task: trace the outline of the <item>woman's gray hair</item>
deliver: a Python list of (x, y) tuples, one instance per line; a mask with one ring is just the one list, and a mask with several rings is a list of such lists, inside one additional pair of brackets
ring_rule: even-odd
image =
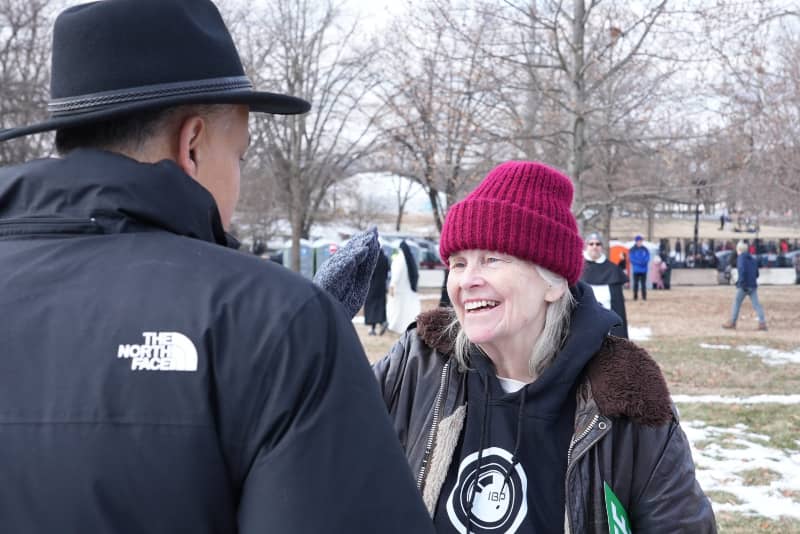
[(736, 246), (736, 250), (738, 254), (741, 254), (748, 251), (749, 250), (749, 246), (744, 240), (740, 240), (737, 244)]
[[(529, 361), (529, 370), (532, 377), (536, 378), (549, 366), (567, 335), (569, 331), (569, 324), (572, 311), (575, 305), (575, 300), (568, 286), (565, 278), (542, 267), (534, 265), (541, 277), (551, 286), (563, 285), (565, 289), (564, 294), (557, 300), (548, 304), (543, 330), (534, 344)], [(461, 370), (469, 369), (469, 354), (476, 345), (470, 342), (453, 312), (451, 321), (448, 327), (448, 333), (455, 337), (454, 354)]]

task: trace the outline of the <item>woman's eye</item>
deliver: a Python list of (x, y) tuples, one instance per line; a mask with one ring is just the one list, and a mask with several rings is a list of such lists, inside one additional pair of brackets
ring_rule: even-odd
[(457, 268), (462, 269), (467, 265), (463, 262), (459, 261), (451, 261), (450, 263), (451, 269), (455, 269)]

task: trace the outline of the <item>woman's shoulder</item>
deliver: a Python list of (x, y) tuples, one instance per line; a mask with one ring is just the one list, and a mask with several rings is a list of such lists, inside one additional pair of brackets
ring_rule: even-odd
[(402, 384), (412, 381), (416, 389), (434, 388), (439, 384), (444, 366), (451, 357), (453, 342), (449, 339), (447, 323), (445, 323), (446, 311), (436, 310), (420, 314), (393, 346), (385, 357), (373, 364), (373, 370), (383, 391), (387, 406), (392, 406)]
[(419, 314), (414, 322), (412, 322), (383, 359), (376, 364), (407, 369), (410, 363), (412, 368), (421, 367), (443, 366), (453, 353), (454, 339), (450, 325), (452, 321), (451, 312), (444, 308), (436, 308)]
[(448, 355), (452, 353), (455, 341), (455, 330), (452, 326), (454, 319), (452, 309), (440, 307), (419, 314), (415, 322), (411, 326), (414, 330), (414, 334), (422, 344), (436, 351), (441, 355)]
[(625, 417), (636, 423), (649, 426), (658, 426), (666, 424), (673, 420), (674, 416), (670, 394), (664, 377), (657, 363), (645, 350), (629, 340), (613, 336), (607, 336), (587, 367), (586, 375), (591, 389), (591, 393), (601, 414), (610, 417)]

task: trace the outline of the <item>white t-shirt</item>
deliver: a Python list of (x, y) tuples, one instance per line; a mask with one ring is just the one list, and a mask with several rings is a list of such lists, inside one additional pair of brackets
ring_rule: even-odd
[(498, 376), (499, 384), (500, 382), (501, 387), (505, 393), (514, 393), (518, 391), (528, 384), (525, 382), (513, 379), (501, 377)]

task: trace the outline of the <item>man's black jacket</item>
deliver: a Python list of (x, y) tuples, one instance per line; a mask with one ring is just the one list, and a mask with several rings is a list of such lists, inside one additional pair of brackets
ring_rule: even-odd
[(338, 302), (285, 268), (227, 249), (217, 209), (210, 194), (172, 163), (144, 164), (108, 152), (80, 150), (63, 159), (46, 159), (0, 170), (0, 532), (222, 533), (429, 532), (431, 527), (352, 325)]

